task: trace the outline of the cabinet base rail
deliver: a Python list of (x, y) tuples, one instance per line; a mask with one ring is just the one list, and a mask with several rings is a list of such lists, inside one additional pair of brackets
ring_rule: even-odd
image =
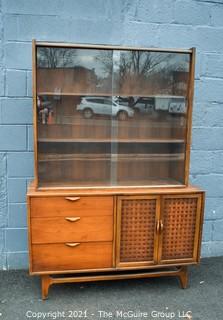
[(44, 300), (48, 298), (48, 294), (50, 286), (54, 284), (75, 283), (101, 281), (115, 280), (134, 279), (148, 278), (157, 277), (166, 277), (171, 276), (179, 278), (180, 287), (183, 289), (187, 288), (188, 284), (188, 266), (180, 266), (182, 267), (177, 267), (172, 270), (168, 269), (169, 270), (155, 270), (157, 271), (152, 270), (144, 272), (136, 272), (134, 273), (125, 271), (125, 273), (118, 273), (94, 275), (71, 275), (61, 276), (41, 275), (42, 291), (42, 299)]

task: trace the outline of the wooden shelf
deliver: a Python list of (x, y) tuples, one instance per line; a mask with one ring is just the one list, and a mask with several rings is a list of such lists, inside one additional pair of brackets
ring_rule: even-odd
[(129, 97), (129, 96), (133, 97), (158, 98), (182, 98), (183, 96), (172, 95), (162, 94), (157, 95), (151, 94), (134, 93), (134, 94), (128, 92), (124, 93), (116, 93), (114, 92), (110, 93), (96, 92), (92, 93), (78, 92), (79, 93), (71, 92), (65, 92), (43, 91), (37, 92), (38, 97), (39, 96), (93, 96), (91, 97), (104, 96), (109, 97), (118, 96)]
[(77, 143), (81, 142), (86, 143), (183, 143), (186, 142), (182, 139), (133, 139), (107, 139), (91, 139), (85, 138), (81, 139), (81, 138), (75, 139), (71, 139), (51, 138), (40, 138), (39, 137), (38, 142), (51, 143), (59, 143), (63, 142), (68, 143)]
[(184, 153), (164, 154), (136, 154), (132, 153), (134, 154), (49, 154), (45, 154), (39, 155), (38, 160), (40, 162), (47, 162), (54, 161), (52, 162), (65, 161), (116, 161), (120, 162), (121, 161), (129, 162), (140, 161), (183, 161), (184, 159)]
[(142, 180), (128, 181), (122, 180), (118, 180), (116, 186), (113, 186), (104, 181), (93, 181), (89, 182), (89, 186), (85, 181), (73, 181), (75, 180), (60, 182), (62, 181), (52, 182), (40, 182), (39, 185), (40, 189), (46, 189), (50, 188), (61, 189), (65, 189), (74, 188), (78, 186), (79, 189), (81, 187), (86, 188), (90, 188), (94, 189), (94, 187), (101, 188), (109, 187), (113, 188), (129, 186), (127, 187), (133, 187), (137, 186), (139, 189), (142, 185), (144, 188), (149, 187), (160, 187), (158, 186), (169, 187), (182, 186), (184, 185), (180, 182), (176, 180), (168, 178), (169, 179), (150, 178), (152, 179)]
[(98, 93), (94, 94), (90, 93), (86, 93), (80, 92), (82, 93), (66, 92), (51, 92), (47, 91), (45, 92), (37, 92), (37, 95), (40, 96), (92, 96), (96, 97), (97, 96), (114, 96), (110, 93), (111, 94), (107, 93), (108, 94), (104, 93)]

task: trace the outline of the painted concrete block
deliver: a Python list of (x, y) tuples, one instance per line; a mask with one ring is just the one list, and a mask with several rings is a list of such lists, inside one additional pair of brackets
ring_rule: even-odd
[(12, 203), (14, 204), (9, 204), (8, 213), (8, 227), (11, 228), (17, 228), (26, 227), (27, 225), (27, 207), (26, 203), (22, 203), (18, 204), (16, 203)]
[(62, 1), (58, 0), (47, 0), (47, 6), (45, 0), (35, 0), (31, 1), (21, 0), (17, 1), (11, 0), (3, 0), (3, 6), (4, 12), (9, 13), (7, 14), (36, 15), (55, 16), (59, 15), (63, 17), (68, 17), (72, 16), (76, 18), (80, 17), (80, 15), (84, 17), (93, 17), (97, 20), (97, 17), (104, 17), (106, 12), (106, 8), (109, 4), (109, 0), (91, 0), (90, 2), (87, 0), (83, 0), (79, 2), (71, 0)]
[(200, 186), (202, 188), (207, 191), (207, 197), (222, 197), (223, 191), (223, 175), (221, 174), (206, 174), (204, 175), (192, 175), (191, 178), (191, 182), (192, 184)]
[[(165, 24), (161, 24), (159, 27), (159, 35), (158, 33), (159, 41), (159, 47), (170, 48), (183, 48), (187, 49), (193, 47), (197, 47), (198, 45), (195, 32), (194, 27), (189, 25)], [(145, 37), (147, 36), (145, 33)]]
[[(216, 0), (218, 1), (213, 1), (216, 5), (212, 7), (211, 12), (211, 24), (215, 26), (221, 26), (222, 28), (223, 24), (223, 18), (222, 20), (223, 15), (223, 11), (222, 0)], [(220, 5), (217, 5), (218, 4)]]
[(178, 1), (175, 3), (174, 12), (174, 22), (177, 23), (181, 24), (202, 25), (209, 25), (211, 20), (211, 9), (210, 4), (192, 1)]
[(222, 89), (223, 83), (223, 79), (213, 79), (209, 78), (209, 79), (204, 78), (200, 83), (200, 87), (199, 102), (218, 102), (223, 103), (223, 93)]
[(6, 73), (6, 96), (12, 97), (21, 96), (26, 96), (26, 90), (27, 92), (26, 85), (26, 73), (25, 71), (11, 70), (7, 70)]
[(13, 228), (9, 229), (8, 228), (5, 230), (6, 246), (6, 252), (10, 252), (27, 251), (27, 246), (28, 248), (27, 241), (27, 230), (26, 228), (20, 229)]
[(216, 242), (211, 241), (209, 242), (204, 242), (202, 246), (202, 257), (211, 257), (222, 256), (223, 254), (223, 241), (214, 241)]
[(8, 269), (7, 264), (6, 253), (0, 253), (0, 270), (2, 270), (6, 271)]
[(1, 255), (4, 251), (5, 237), (5, 230), (1, 228), (0, 229), (0, 253)]
[(9, 99), (3, 99), (2, 102), (2, 124), (32, 124), (33, 120), (32, 107), (32, 102), (31, 98), (11, 98)]
[(5, 72), (4, 68), (0, 67), (0, 96), (4, 96), (5, 92)]
[(124, 29), (123, 44), (125, 45), (129, 45), (137, 47), (137, 46), (150, 47), (158, 47), (159, 45), (159, 26), (155, 24), (141, 23), (137, 23), (130, 21), (131, 22), (126, 22), (124, 25)]
[(196, 28), (194, 30), (196, 45), (200, 50), (207, 52), (222, 52), (223, 50), (223, 37), (222, 28), (218, 27), (200, 26)]
[(28, 269), (28, 253), (26, 252), (10, 252), (8, 253), (7, 254), (7, 268), (10, 270)]
[(193, 128), (192, 135), (192, 149), (195, 150), (222, 150), (223, 148), (223, 139), (221, 138), (223, 134), (223, 128), (215, 127), (206, 128), (208, 127), (204, 128)]
[(33, 147), (34, 142), (33, 133), (33, 126), (28, 126), (28, 149), (29, 151), (33, 151), (34, 145)]
[(26, 149), (26, 126), (18, 125), (17, 126), (13, 125), (0, 125), (0, 150), (5, 151), (25, 151)]
[(223, 114), (222, 110), (223, 108), (223, 104), (221, 103), (211, 103), (203, 102), (205, 103), (200, 102), (202, 103), (196, 103), (194, 107), (193, 120), (193, 126), (196, 127), (223, 127)]
[(222, 150), (216, 151), (208, 151), (192, 150), (191, 155), (191, 166), (190, 173), (193, 174), (201, 174), (212, 173), (219, 174), (217, 173), (223, 174), (223, 152)]
[(5, 64), (6, 68), (29, 70), (32, 68), (32, 49), (31, 38), (29, 39), (30, 43), (10, 42), (6, 43), (5, 46)]
[[(122, 38), (121, 25), (120, 23), (118, 27), (113, 24), (111, 20), (105, 18), (97, 19), (93, 18), (93, 19), (82, 18), (82, 16), (75, 18), (71, 16), (65, 18), (58, 16), (48, 16), (26, 15), (11, 16), (11, 15), (6, 18), (5, 31), (5, 39), (12, 41), (20, 41), (24, 42), (31, 41), (31, 39), (36, 39), (46, 41), (50, 39), (52, 41), (57, 41), (81, 43), (115, 43), (117, 40)], [(8, 64), (14, 65), (11, 55), (8, 59)], [(22, 50), (22, 48), (15, 48), (18, 52)], [(30, 51), (26, 47), (23, 51), (27, 50), (26, 54)], [(27, 61), (27, 69), (31, 69), (30, 68)], [(16, 62), (20, 65), (20, 60)]]
[(34, 173), (34, 158), (33, 152), (15, 152), (13, 153), (8, 153), (8, 177), (32, 177)]
[(203, 235), (202, 240), (206, 242), (209, 241), (213, 240), (212, 239), (212, 231), (213, 221), (206, 221), (204, 222), (203, 231)]
[(214, 77), (223, 78), (223, 59), (222, 54), (218, 54), (212, 53), (214, 54), (202, 54), (201, 74), (201, 76), (208, 77)]
[(2, 228), (6, 226), (7, 220), (7, 187), (6, 180), (7, 174), (6, 155), (5, 153), (0, 153), (0, 228)]
[(213, 222), (213, 240), (216, 241), (223, 241), (223, 219), (221, 220), (217, 220)]
[(27, 85), (26, 83), (27, 90), (26, 94), (28, 97), (32, 97), (32, 93), (33, 95), (32, 90), (32, 73), (31, 71), (27, 71)]
[(205, 219), (210, 219), (214, 220), (219, 219), (223, 219), (223, 197), (213, 197), (211, 198), (207, 197), (205, 203)]
[(148, 6), (148, 1), (144, 0), (140, 0), (142, 1), (134, 1), (132, 2), (132, 6), (134, 10), (132, 16), (131, 14), (131, 19), (137, 21), (137, 22), (158, 23), (171, 23), (174, 19), (174, 2), (170, 0), (167, 0), (162, 3), (162, 7), (156, 0), (150, 0)]
[(8, 178), (8, 199), (10, 203), (25, 203), (26, 201), (26, 179), (20, 178)]

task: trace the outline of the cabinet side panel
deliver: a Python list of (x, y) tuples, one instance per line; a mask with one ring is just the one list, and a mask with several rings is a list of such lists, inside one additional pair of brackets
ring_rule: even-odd
[(192, 48), (191, 58), (190, 69), (190, 73), (188, 89), (188, 112), (186, 140), (186, 149), (185, 168), (185, 185), (188, 186), (189, 180), (190, 159), (191, 140), (192, 122), (192, 111), (193, 107), (194, 87), (195, 67), (195, 59), (196, 49)]
[(36, 82), (36, 70), (37, 66), (36, 59), (36, 42), (34, 39), (32, 42), (32, 83), (33, 103), (33, 129), (34, 149), (34, 172), (35, 178), (34, 183), (36, 188), (38, 185), (38, 167), (37, 169), (38, 158), (37, 151), (38, 153), (37, 146), (37, 101)]

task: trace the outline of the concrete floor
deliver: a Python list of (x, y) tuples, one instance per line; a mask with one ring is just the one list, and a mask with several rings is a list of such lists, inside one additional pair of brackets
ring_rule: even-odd
[[(223, 257), (215, 258), (203, 259), (199, 267), (190, 267), (190, 285), (188, 289), (183, 290), (179, 288), (176, 278), (161, 278), (138, 280), (125, 280), (78, 284), (70, 284), (56, 285), (51, 287), (49, 293), (49, 299), (43, 302), (40, 298), (40, 282), (38, 277), (29, 277), (27, 271), (6, 271), (0, 272), (0, 320), (49, 319), (144, 319), (150, 320), (155, 319), (183, 319), (182, 316), (185, 315), (184, 319), (203, 320), (223, 320)], [(186, 314), (187, 310), (192, 312)], [(79, 311), (78, 315), (75, 311)], [(98, 311), (105, 311), (106, 313)]]

